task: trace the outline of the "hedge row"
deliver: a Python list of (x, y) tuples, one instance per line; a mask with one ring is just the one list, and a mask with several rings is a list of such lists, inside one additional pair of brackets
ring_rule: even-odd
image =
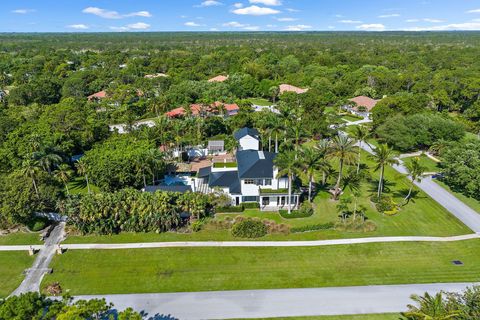
[(307, 225), (304, 226), (291, 228), (290, 231), (293, 233), (298, 233), (311, 231), (326, 230), (334, 229), (335, 225), (333, 222), (323, 224)]

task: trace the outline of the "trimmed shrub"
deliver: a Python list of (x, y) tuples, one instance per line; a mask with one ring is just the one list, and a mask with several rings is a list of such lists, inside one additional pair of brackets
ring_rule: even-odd
[(267, 228), (265, 224), (261, 221), (257, 219), (246, 219), (246, 220), (235, 222), (232, 228), (232, 234), (234, 237), (245, 238), (259, 238), (265, 236), (267, 233)]
[(346, 232), (372, 232), (376, 230), (376, 224), (372, 221), (368, 220), (366, 221), (362, 221), (364, 220), (358, 218), (355, 220), (353, 220), (353, 216), (345, 220), (339, 221), (335, 226), (335, 230)]
[(279, 210), (280, 215), (284, 218), (287, 219), (303, 218), (312, 216), (314, 212), (314, 210), (311, 203), (307, 202), (303, 202), (299, 210), (292, 211), (289, 215), (287, 210)]
[(397, 205), (393, 200), (391, 197), (385, 196), (379, 199), (375, 196), (370, 199), (375, 203), (375, 206), (378, 212), (383, 213), (385, 214), (390, 213), (389, 215), (393, 215), (397, 213)]
[(256, 202), (246, 202), (248, 203), (243, 203), (242, 205), (244, 209), (256, 209), (260, 208), (260, 204)]
[(291, 228), (290, 231), (293, 233), (297, 233), (313, 231), (324, 230), (329, 230), (334, 229), (335, 225), (333, 222), (327, 222), (329, 223), (322, 224), (306, 225), (304, 226)]
[(28, 222), (27, 226), (29, 230), (33, 232), (37, 232), (42, 230), (46, 228), (50, 223), (48, 219), (46, 218), (41, 217), (37, 217)]
[(216, 212), (219, 213), (239, 213), (244, 211), (244, 209), (243, 205), (239, 205), (241, 206), (236, 206), (218, 207), (216, 208)]

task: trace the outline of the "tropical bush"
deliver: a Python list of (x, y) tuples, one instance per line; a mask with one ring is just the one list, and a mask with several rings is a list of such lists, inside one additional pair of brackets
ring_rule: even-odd
[(385, 214), (390, 213), (389, 215), (392, 215), (397, 213), (397, 205), (391, 197), (387, 196), (383, 196), (379, 199), (376, 195), (370, 199), (375, 203), (375, 206), (378, 212)]
[(294, 227), (289, 230), (293, 233), (298, 233), (314, 231), (323, 230), (330, 230), (334, 228), (335, 226), (336, 225), (332, 222), (327, 222), (329, 223), (320, 224), (306, 225), (298, 227)]
[(48, 226), (49, 222), (50, 221), (46, 218), (40, 217), (36, 217), (28, 222), (27, 225), (27, 226), (30, 231), (36, 232), (40, 231), (44, 229)]
[(298, 210), (292, 211), (289, 215), (287, 210), (279, 210), (280, 215), (284, 218), (287, 219), (302, 218), (309, 217), (313, 215), (314, 211), (313, 207), (311, 203), (307, 201), (306, 201), (304, 202), (303, 202)]
[(245, 202), (247, 203), (242, 203), (242, 205), (244, 208), (245, 209), (256, 209), (260, 208), (260, 207), (259, 203), (255, 202)]
[(114, 193), (101, 193), (70, 197), (59, 204), (61, 213), (67, 215), (70, 223), (83, 234), (95, 233), (100, 234), (113, 234), (121, 232), (162, 232), (178, 228), (182, 223), (181, 213), (189, 213), (193, 218), (200, 219), (211, 215), (213, 210), (209, 196), (198, 193), (182, 193), (161, 192), (149, 193), (131, 189), (125, 189)]
[(221, 207), (217, 207), (215, 211), (219, 213), (239, 213), (244, 211), (244, 206), (242, 205), (238, 206), (233, 206)]
[(335, 225), (335, 230), (341, 231), (344, 232), (371, 232), (376, 230), (376, 224), (372, 221), (368, 220), (364, 221), (363, 219), (353, 219), (353, 217), (349, 217), (347, 218), (337, 222)]
[(245, 238), (259, 238), (265, 236), (267, 233), (267, 226), (263, 222), (258, 219), (246, 219), (234, 223), (231, 232), (234, 237)]

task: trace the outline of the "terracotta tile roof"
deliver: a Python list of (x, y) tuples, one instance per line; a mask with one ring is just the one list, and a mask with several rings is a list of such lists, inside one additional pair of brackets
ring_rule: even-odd
[(103, 99), (107, 97), (107, 92), (103, 90), (102, 91), (95, 93), (87, 97), (89, 101), (93, 100), (94, 99)]
[(212, 78), (207, 81), (210, 82), (222, 82), (226, 81), (229, 77), (227, 74), (227, 76), (219, 75), (217, 76)]
[(348, 100), (356, 103), (355, 109), (359, 107), (365, 107), (369, 113), (378, 102), (380, 100), (376, 100), (366, 96), (359, 96)]
[(294, 92), (298, 94), (300, 94), (304, 93), (308, 91), (308, 89), (303, 89), (292, 85), (286, 84), (282, 84), (279, 86), (280, 92), (280, 94), (287, 92)]
[[(214, 103), (209, 107), (202, 106), (201, 104), (192, 104), (191, 103), (190, 108), (192, 115), (197, 116), (203, 111), (210, 112), (217, 112), (216, 108), (220, 107), (218, 106), (223, 106), (228, 113), (234, 112), (239, 110), (239, 108), (237, 104), (226, 104), (218, 101)], [(185, 109), (182, 107), (178, 107), (166, 113), (167, 117), (177, 117), (185, 115)]]

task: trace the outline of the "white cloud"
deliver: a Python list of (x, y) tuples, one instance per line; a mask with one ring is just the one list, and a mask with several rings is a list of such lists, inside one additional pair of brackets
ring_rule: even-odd
[(237, 10), (233, 10), (233, 13), (240, 15), (247, 15), (260, 16), (264, 15), (277, 14), (281, 11), (270, 8), (262, 7), (260, 7), (255, 5), (247, 7), (236, 9)]
[(131, 31), (146, 30), (150, 28), (150, 25), (146, 23), (142, 22), (139, 22), (135, 23), (129, 24), (125, 26), (116, 27), (118, 26), (112, 26), (108, 28), (112, 29), (110, 30), (123, 32), (126, 31)]
[(355, 20), (342, 20), (338, 21), (338, 22), (346, 24), (361, 24), (362, 22), (363, 21)]
[(242, 24), (238, 22), (234, 21), (230, 21), (232, 22), (225, 23), (222, 25), (226, 27), (241, 28), (249, 26), (246, 24)]
[(83, 13), (91, 14), (107, 19), (120, 19), (128, 17), (152, 17), (151, 13), (147, 11), (142, 11), (134, 12), (126, 14), (120, 14), (119, 12), (111, 10), (108, 10), (96, 7), (88, 7), (82, 10)]
[(218, 1), (212, 0), (205, 0), (207, 1), (203, 1), (200, 5), (195, 6), (198, 7), (203, 7), (220, 6), (224, 4)]
[(370, 31), (383, 31), (385, 30), (385, 26), (382, 24), (363, 24), (355, 27), (359, 30)]
[(202, 26), (202, 25), (192, 21), (191, 21), (184, 23), (185, 26), (192, 27), (198, 27)]
[(475, 9), (467, 11), (467, 13), (480, 13), (480, 9)]
[(13, 13), (20, 14), (27, 14), (32, 12), (36, 12), (35, 11), (34, 9), (18, 9), (10, 11)]
[(242, 8), (243, 6), (243, 4), (241, 3), (235, 3), (233, 6), (236, 8)]
[(387, 18), (400, 17), (400, 14), (383, 14), (385, 15), (380, 15), (377, 17), (382, 18)]
[(208, 30), (214, 32), (215, 31), (219, 31), (219, 29), (215, 28), (211, 28)]
[(281, 18), (276, 18), (276, 20), (282, 22), (287, 22), (296, 21), (299, 19), (288, 17), (285, 17)]
[(335, 29), (335, 26), (329, 26), (326, 28), (331, 29)]
[(281, 6), (282, 4), (280, 0), (249, 0), (250, 3), (255, 4), (261, 4), (269, 6)]
[(287, 8), (285, 9), (289, 12), (300, 12), (301, 10), (296, 9), (292, 8)]
[(286, 26), (288, 27), (283, 30), (287, 31), (302, 31), (310, 29), (312, 29), (312, 26), (306, 25), (292, 25), (290, 26)]
[(421, 20), (417, 19), (408, 19), (404, 21), (410, 23), (416, 22), (419, 22)]
[(427, 27), (415, 27), (404, 29), (407, 31), (447, 31), (466, 30), (471, 31), (476, 30), (480, 30), (480, 22), (464, 22), (466, 23), (461, 23), (444, 25)]
[(435, 19), (429, 18), (425, 18), (421, 20), (424, 20), (422, 21), (433, 23), (438, 23), (445, 22), (445, 20)]
[(83, 24), (71, 24), (73, 25), (68, 25), (67, 28), (75, 29), (80, 30), (85, 30), (90, 28), (87, 25)]
[(258, 26), (247, 26), (243, 28), (244, 30), (251, 31), (257, 31), (261, 28)]

